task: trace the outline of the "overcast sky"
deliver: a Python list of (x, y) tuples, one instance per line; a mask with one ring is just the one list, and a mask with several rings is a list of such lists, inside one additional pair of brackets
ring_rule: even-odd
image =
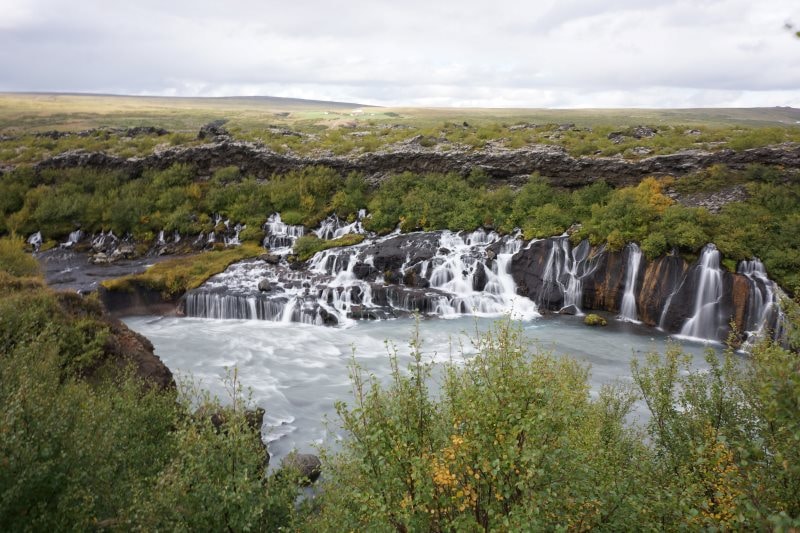
[(194, 96), (268, 95), (389, 105), (540, 107), (660, 107), (800, 105), (800, 41), (783, 27), (788, 20), (800, 25), (800, 0), (479, 0), (372, 0), (363, 2), (327, 0), (243, 0), (237, 1), (133, 0), (122, 2), (103, 0), (0, 0), (0, 91), (55, 91)]

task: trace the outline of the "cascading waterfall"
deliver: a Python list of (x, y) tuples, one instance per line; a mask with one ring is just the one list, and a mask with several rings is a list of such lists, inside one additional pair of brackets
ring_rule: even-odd
[[(288, 263), (289, 246), (303, 233), (303, 227), (287, 225), (275, 213), (265, 226), (275, 256), (236, 263), (185, 296), (185, 311), (189, 316), (267, 320), (325, 325), (346, 325), (357, 319), (383, 319), (415, 312), (447, 318), (466, 315), (495, 316), (510, 313), (514, 318), (529, 319), (538, 316), (539, 305), (566, 313), (581, 313), (582, 300), (593, 301), (594, 293), (583, 295), (584, 283), (592, 282), (592, 290), (623, 291), (619, 319), (636, 322), (645, 311), (638, 308), (637, 281), (642, 273), (642, 250), (635, 244), (627, 245), (626, 272), (618, 286), (603, 288), (592, 276), (607, 263), (603, 249), (592, 249), (586, 240), (573, 248), (566, 236), (526, 243), (517, 236), (502, 236), (492, 231), (459, 232), (441, 231), (381, 236), (369, 235), (360, 244), (320, 251), (304, 264)], [(718, 250), (712, 245), (705, 246), (697, 263), (685, 273), (676, 263), (680, 278), (669, 282), (672, 289), (661, 313), (661, 327), (667, 319), (669, 331), (678, 331), (681, 336), (718, 341), (726, 329), (729, 305), (723, 297), (723, 277)], [(752, 337), (768, 328), (778, 329), (777, 286), (767, 278), (762, 264), (756, 260), (740, 263), (739, 272), (751, 285), (745, 326)], [(517, 294), (517, 284), (523, 264), (530, 264), (539, 273), (527, 278), (542, 285), (522, 287), (531, 298)], [(315, 231), (318, 235), (335, 238), (337, 230), (347, 226), (330, 219)], [(681, 312), (668, 311), (680, 301)]]
[[(227, 246), (239, 246), (241, 243), (239, 239), (240, 232), (245, 229), (246, 229), (246, 225), (239, 224), (237, 223), (234, 227), (234, 235), (229, 237), (225, 236), (224, 239), (224, 244)], [(226, 220), (226, 227), (230, 226), (229, 225), (229, 221)]]
[(67, 241), (60, 244), (60, 248), (70, 248), (79, 242), (83, 238), (84, 234), (81, 230), (75, 230), (68, 235)]
[(366, 215), (366, 211), (362, 208), (358, 213), (357, 219), (351, 223), (347, 223), (335, 215), (331, 215), (322, 222), (319, 228), (314, 231), (318, 238), (327, 240), (336, 239), (351, 233), (365, 234), (366, 232), (362, 224), (362, 220)]
[(572, 248), (567, 235), (556, 238), (550, 239), (550, 251), (547, 258), (542, 280), (546, 290), (542, 291), (541, 304), (551, 307), (551, 302), (555, 303), (557, 297), (561, 302), (560, 310), (564, 311), (569, 310), (581, 315), (583, 291), (583, 278), (592, 273), (593, 268), (588, 259), (590, 247), (587, 241), (582, 241), (577, 247)]
[(619, 318), (625, 321), (634, 322), (638, 321), (635, 287), (641, 261), (642, 253), (640, 247), (635, 243), (630, 243), (627, 247), (628, 255), (624, 293), (621, 305)]
[(693, 338), (706, 339), (716, 339), (722, 318), (720, 314), (718, 304), (722, 296), (722, 272), (720, 268), (720, 253), (713, 244), (708, 244), (703, 249), (696, 273), (696, 292), (694, 298), (694, 307), (693, 314), (684, 324), (679, 335)]
[[(521, 248), (522, 241), (514, 236), (502, 237), (495, 233), (480, 230), (467, 234), (458, 234), (447, 231), (432, 234), (438, 238), (435, 254), (417, 261), (411, 249), (399, 273), (415, 272), (423, 286), (385, 284), (380, 273), (375, 272), (369, 280), (355, 275), (358, 264), (374, 271), (374, 258), (367, 249), (392, 239), (395, 235), (369, 239), (356, 246), (329, 249), (315, 254), (303, 270), (292, 270), (285, 259), (275, 266), (255, 260), (234, 264), (225, 272), (210, 279), (199, 289), (186, 293), (185, 314), (198, 317), (253, 319), (320, 324), (349, 324), (353, 316), (377, 318), (414, 311), (448, 317), (466, 314), (495, 315), (510, 313), (518, 319), (538, 316), (536, 303), (516, 294), (516, 286), (509, 271), (512, 256)], [(268, 223), (267, 238), (288, 239), (302, 234), (273, 215)]]
[(27, 240), (27, 243), (31, 245), (34, 249), (34, 251), (38, 251), (41, 246), (43, 242), (43, 238), (41, 233), (42, 232), (38, 231), (30, 235)]
[[(755, 258), (753, 260), (740, 262), (737, 271), (750, 280), (749, 304), (747, 314), (746, 333), (748, 340), (754, 340), (762, 337), (768, 328), (772, 327), (779, 328), (777, 313), (778, 309), (776, 293), (777, 288), (773, 281), (768, 278), (765, 267), (759, 259)], [(776, 330), (773, 334), (780, 334)]]
[(266, 234), (262, 245), (274, 253), (283, 254), (288, 253), (296, 240), (304, 235), (304, 227), (300, 225), (288, 225), (283, 222), (279, 213), (274, 213), (268, 219), (263, 228)]

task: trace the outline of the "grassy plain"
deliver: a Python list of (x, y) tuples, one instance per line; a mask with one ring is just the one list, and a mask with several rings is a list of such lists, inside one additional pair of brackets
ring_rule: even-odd
[(172, 131), (195, 131), (202, 125), (212, 120), (226, 118), (232, 127), (246, 131), (274, 125), (317, 126), (335, 126), (343, 123), (366, 124), (396, 123), (422, 127), (431, 127), (445, 121), (469, 122), (478, 125), (492, 123), (573, 123), (582, 128), (600, 125), (629, 126), (640, 124), (720, 127), (731, 126), (790, 126), (800, 124), (800, 110), (786, 107), (761, 108), (675, 109), (503, 109), (481, 108), (392, 108), (367, 106), (360, 104), (266, 97), (187, 98), (101, 95), (33, 93), (0, 93), (0, 134), (22, 133), (47, 130), (71, 131), (102, 127), (160, 126)]

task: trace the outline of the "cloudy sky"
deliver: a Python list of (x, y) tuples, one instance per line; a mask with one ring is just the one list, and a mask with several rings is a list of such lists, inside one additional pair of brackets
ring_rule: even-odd
[(103, 0), (0, 0), (0, 91), (56, 91), (193, 96), (266, 95), (345, 101), (384, 105), (560, 107), (800, 106), (800, 41), (783, 27), (788, 20), (800, 25), (800, 2), (796, 0), (459, 0), (378, 0), (362, 1), (310, 0), (231, 0), (214, 2), (197, 0), (137, 0), (122, 2)]

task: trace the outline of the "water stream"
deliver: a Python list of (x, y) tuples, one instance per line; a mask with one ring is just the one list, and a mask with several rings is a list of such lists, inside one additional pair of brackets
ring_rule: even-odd
[[(410, 361), (408, 343), (415, 323), (411, 318), (380, 321), (358, 321), (347, 327), (330, 327), (249, 320), (221, 320), (190, 318), (137, 317), (124, 320), (130, 327), (152, 341), (157, 353), (175, 373), (199, 380), (203, 387), (223, 398), (225, 393), (221, 382), (225, 367), (237, 366), (243, 383), (253, 391), (253, 401), (266, 410), (264, 433), (275, 462), (293, 448), (310, 451), (312, 443), (332, 443), (340, 436), (333, 402), (351, 400), (348, 366), (352, 353), (365, 370), (386, 382), (389, 373), (386, 340), (397, 346), (402, 368)], [(613, 321), (607, 328), (598, 329), (586, 327), (579, 316), (549, 316), (519, 322), (527, 339), (559, 354), (568, 354), (591, 365), (590, 381), (594, 393), (605, 383), (630, 381), (630, 360), (653, 350), (663, 351), (668, 337), (645, 326)], [(425, 360), (441, 362), (461, 358), (459, 347), (464, 345), (467, 358), (472, 354), (469, 337), (492, 326), (493, 318), (463, 317), (451, 320), (431, 319), (421, 321), (420, 330)], [(700, 369), (706, 367), (702, 357), (703, 346), (695, 343), (683, 343)], [(643, 405), (637, 405), (637, 416), (644, 419), (647, 415)], [(323, 421), (326, 416), (332, 422), (328, 431)]]

